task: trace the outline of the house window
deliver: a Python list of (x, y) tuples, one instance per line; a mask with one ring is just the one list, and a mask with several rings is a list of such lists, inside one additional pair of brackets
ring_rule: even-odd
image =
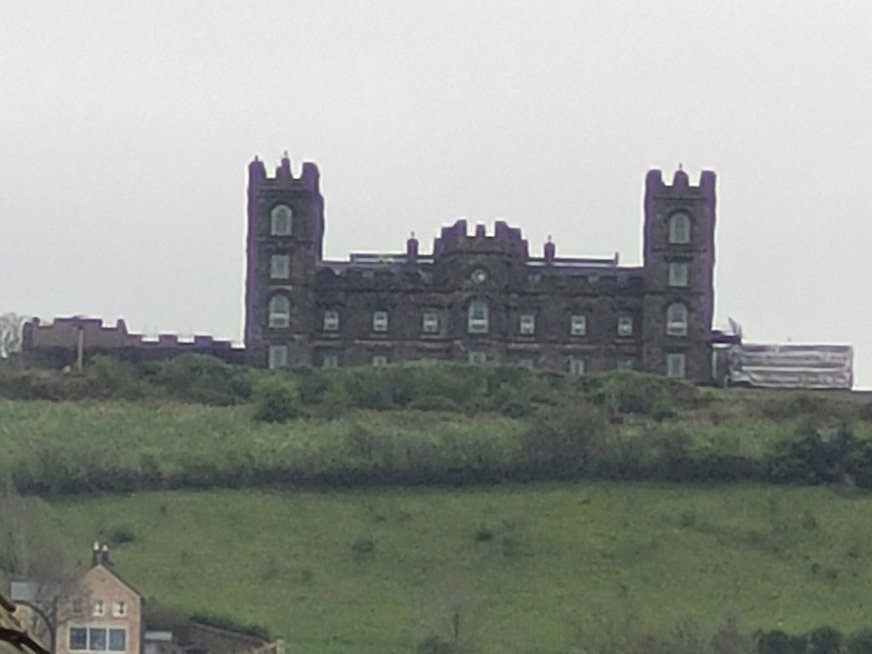
[(322, 357), (322, 368), (338, 368), (338, 353), (325, 353)]
[(288, 279), (290, 275), (290, 259), (289, 255), (281, 254), (279, 255), (271, 255), (270, 260), (270, 277), (273, 279)]
[(71, 609), (72, 613), (78, 615), (82, 614), (84, 609), (83, 602), (82, 598), (76, 598), (71, 601)]
[(290, 302), (287, 296), (282, 294), (276, 294), (270, 298), (268, 306), (268, 325), (272, 328), (281, 328), (289, 326), (290, 318)]
[(92, 651), (105, 651), (107, 648), (107, 630), (104, 628), (88, 628), (88, 649)]
[(632, 316), (625, 316), (627, 315), (618, 317), (617, 331), (617, 335), (621, 337), (629, 337), (633, 335), (633, 320)]
[(468, 354), (468, 360), (469, 364), (476, 365), (482, 365), (486, 363), (487, 359), (486, 354), (480, 351), (470, 351)]
[(622, 370), (633, 370), (635, 367), (635, 360), (630, 357), (620, 357), (617, 362), (617, 369)]
[(519, 332), (523, 335), (533, 335), (535, 332), (535, 314), (531, 313), (524, 313), (520, 315), (519, 324)]
[(528, 369), (534, 369), (534, 363), (533, 359), (529, 358), (523, 358), (519, 360), (518, 365), (523, 368)]
[(668, 268), (668, 285), (674, 287), (686, 287), (688, 284), (688, 264), (685, 262), (670, 262)]
[(105, 605), (104, 600), (98, 599), (93, 602), (92, 609), (92, 616), (105, 616)]
[(574, 357), (569, 358), (569, 373), (572, 375), (579, 376), (585, 374), (585, 363), (583, 359)]
[(126, 629), (116, 628), (111, 628), (109, 631), (109, 651), (126, 651)]
[(269, 347), (268, 358), (268, 365), (270, 369), (275, 369), (287, 367), (288, 363), (288, 350), (286, 345), (272, 345)]
[(115, 617), (126, 617), (127, 613), (127, 607), (125, 601), (114, 601), (112, 607), (112, 615)]
[(439, 317), (437, 312), (433, 311), (425, 311), (422, 315), (422, 332), (431, 334), (439, 332)]
[(468, 333), (477, 333), (481, 334), (488, 333), (489, 327), (488, 315), (489, 316), (487, 301), (480, 299), (476, 299), (471, 302), (468, 309)]
[(388, 311), (374, 311), (372, 315), (372, 330), (375, 332), (388, 332)]
[(71, 627), (69, 630), (69, 650), (87, 650), (87, 629), (82, 627)]
[(291, 209), (285, 205), (278, 205), (272, 209), (271, 214), (270, 230), (272, 235), (281, 236), (292, 235), (292, 230), (293, 214)]
[(684, 378), (686, 374), (686, 357), (684, 353), (667, 353), (667, 376), (673, 378)]
[(669, 219), (669, 244), (686, 244), (690, 242), (690, 234), (691, 228), (689, 215), (683, 212), (678, 212), (671, 215)]
[(586, 316), (581, 314), (572, 314), (570, 321), (570, 334), (573, 336), (586, 336)]
[(371, 361), (373, 366), (378, 367), (383, 367), (388, 365), (388, 360), (387, 356), (380, 354), (373, 356)]
[(681, 303), (672, 303), (667, 310), (666, 331), (667, 335), (674, 336), (687, 336), (688, 320), (687, 309), (685, 305)]
[(335, 332), (339, 330), (339, 313), (335, 310), (325, 310), (323, 317), (323, 331), (328, 332)]

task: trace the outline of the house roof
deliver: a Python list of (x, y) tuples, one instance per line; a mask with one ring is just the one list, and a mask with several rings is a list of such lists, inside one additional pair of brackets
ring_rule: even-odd
[(91, 568), (85, 574), (86, 576), (95, 570), (100, 569), (108, 573), (120, 583), (126, 587), (135, 594), (142, 598), (142, 593), (135, 587), (123, 578), (109, 565), (102, 563), (98, 563)]

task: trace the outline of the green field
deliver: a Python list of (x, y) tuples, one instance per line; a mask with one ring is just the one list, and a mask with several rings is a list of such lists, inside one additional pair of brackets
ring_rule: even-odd
[(729, 615), (737, 616), (743, 630), (780, 628), (797, 633), (828, 623), (847, 631), (869, 625), (872, 602), (872, 495), (857, 491), (753, 485), (708, 486), (594, 483), (547, 483), (455, 489), (406, 489), (312, 492), (172, 491), (52, 501), (70, 543), (84, 559), (96, 534), (126, 533), (133, 540), (112, 550), (119, 571), (151, 599), (188, 613), (205, 609), (263, 625), (287, 639), (291, 653), (409, 653), (429, 634), (450, 638), (452, 614), (460, 615), (460, 639), (483, 652), (567, 652), (576, 646), (668, 631), (689, 618), (709, 633)]

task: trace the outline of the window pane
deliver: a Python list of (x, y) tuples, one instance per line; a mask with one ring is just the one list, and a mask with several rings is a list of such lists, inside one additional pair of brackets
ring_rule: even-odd
[(106, 629), (102, 628), (88, 628), (89, 636), (89, 649), (93, 651), (101, 651), (106, 650), (107, 646), (106, 637)]
[(468, 355), (468, 360), (470, 364), (477, 365), (481, 365), (486, 363), (486, 355), (484, 352), (474, 351), (470, 351)]
[(114, 601), (112, 607), (112, 612), (113, 616), (118, 617), (124, 617), (126, 614), (126, 603), (123, 601)]
[(338, 331), (339, 327), (339, 315), (337, 311), (333, 310), (328, 310), (324, 312), (323, 323), (323, 331)]
[(570, 332), (572, 336), (582, 336), (586, 335), (586, 315), (575, 314), (571, 316)]
[(376, 332), (386, 332), (388, 329), (388, 313), (384, 311), (376, 311), (373, 313), (372, 324), (372, 329)]
[(585, 370), (585, 364), (583, 359), (572, 357), (569, 361), (569, 370), (570, 374), (575, 375), (580, 375), (584, 374)]
[(372, 365), (378, 367), (386, 366), (388, 363), (387, 357), (384, 355), (374, 355), (372, 358)]
[(272, 369), (287, 367), (288, 363), (288, 353), (287, 346), (281, 345), (274, 345), (269, 347), (269, 368)]
[(687, 333), (687, 309), (685, 305), (680, 303), (674, 303), (669, 306), (667, 310), (667, 320), (666, 331), (668, 335), (677, 336), (685, 336)]
[(270, 277), (274, 279), (285, 279), (289, 278), (289, 269), (290, 259), (289, 255), (272, 255), (270, 261)]
[(633, 332), (633, 318), (630, 316), (621, 316), (618, 320), (618, 324), (617, 331), (618, 335), (623, 337), (632, 336)]
[(109, 649), (112, 651), (124, 651), (126, 648), (126, 629), (113, 628), (109, 630)]
[(685, 377), (685, 367), (686, 361), (684, 353), (669, 353), (667, 356), (667, 376), (674, 378), (681, 378)]
[(289, 326), (290, 310), (290, 303), (288, 298), (284, 295), (274, 295), (269, 302), (268, 309), (269, 313), (268, 320), (270, 327), (285, 327)]
[(278, 205), (271, 211), (271, 233), (274, 235), (290, 235), (292, 232), (292, 212), (290, 208), (284, 205)]
[(668, 272), (668, 282), (670, 286), (680, 287), (684, 287), (688, 285), (688, 264), (685, 262), (670, 262)]
[(438, 314), (434, 312), (425, 312), (422, 317), (422, 331), (425, 333), (437, 333), (439, 328)]
[(322, 362), (322, 368), (338, 368), (338, 354), (334, 353), (328, 353), (323, 355)]
[(535, 314), (528, 313), (520, 315), (519, 330), (522, 335), (532, 335), (535, 331)]
[(468, 311), (468, 333), (488, 333), (488, 304), (483, 300), (475, 300), (470, 303)]
[(83, 650), (87, 649), (87, 630), (84, 628), (71, 627), (69, 633), (69, 650)]
[(671, 216), (669, 220), (669, 243), (684, 244), (690, 242), (690, 220), (688, 215), (684, 213), (676, 213)]

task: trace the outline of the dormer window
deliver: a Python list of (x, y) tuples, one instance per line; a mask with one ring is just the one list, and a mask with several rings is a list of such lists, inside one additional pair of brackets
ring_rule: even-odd
[(287, 205), (281, 204), (273, 208), (270, 215), (270, 234), (277, 236), (287, 236), (292, 234), (293, 212)]
[(691, 229), (690, 218), (687, 213), (682, 212), (678, 212), (671, 215), (669, 219), (669, 244), (686, 244), (690, 242), (690, 235)]

